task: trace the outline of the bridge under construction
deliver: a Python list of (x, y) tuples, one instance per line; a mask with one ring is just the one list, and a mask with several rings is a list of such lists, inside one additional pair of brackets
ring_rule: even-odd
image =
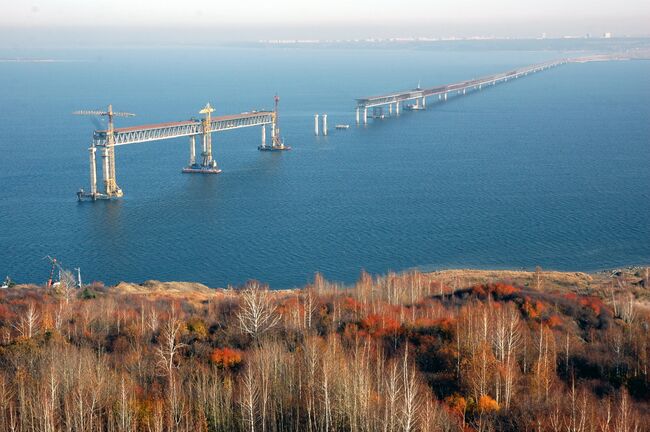
[[(78, 111), (73, 114), (81, 115), (108, 116), (108, 128), (104, 130), (96, 130), (93, 135), (93, 140), (89, 149), (90, 167), (90, 191), (80, 189), (77, 193), (78, 200), (91, 199), (89, 200), (120, 198), (124, 193), (117, 184), (115, 168), (115, 147), (124, 145), (184, 137), (189, 137), (189, 164), (181, 171), (185, 173), (216, 174), (221, 172), (213, 156), (212, 147), (212, 133), (249, 127), (261, 126), (261, 144), (257, 147), (261, 151), (276, 151), (289, 150), (290, 146), (285, 146), (280, 136), (278, 120), (278, 109), (279, 97), (275, 96), (275, 107), (273, 111), (255, 111), (223, 116), (212, 116), (214, 110), (209, 103), (198, 113), (205, 115), (201, 120), (191, 120), (118, 128), (114, 127), (114, 117), (129, 117), (135, 115), (130, 113), (114, 112), (110, 104), (107, 111)], [(98, 190), (97, 177), (97, 150), (101, 149), (103, 182), (103, 190)], [(201, 139), (202, 147), (199, 159), (196, 154), (196, 138)], [(267, 126), (271, 127), (270, 143), (267, 144)]]
[[(358, 126), (362, 122), (367, 125), (369, 116), (368, 110), (372, 109), (370, 117), (380, 119), (385, 117), (384, 108), (388, 108), (388, 115), (394, 114), (399, 115), (402, 109), (414, 111), (426, 109), (427, 97), (436, 97), (440, 101), (446, 101), (450, 95), (465, 95), (468, 91), (479, 90), (486, 86), (505, 82), (567, 63), (569, 59), (562, 59), (520, 68), (501, 73), (461, 82), (430, 88), (422, 88), (418, 85), (416, 89), (356, 99), (356, 122)], [(411, 104), (404, 104), (411, 101)]]
[[(123, 145), (183, 137), (189, 137), (189, 163), (181, 172), (188, 173), (216, 174), (221, 172), (212, 154), (212, 133), (248, 127), (261, 126), (261, 143), (257, 148), (262, 151), (276, 151), (289, 150), (280, 137), (278, 121), (278, 105), (279, 99), (276, 95), (274, 111), (256, 111), (224, 116), (212, 116), (214, 110), (208, 103), (199, 113), (205, 116), (200, 120), (193, 119), (184, 121), (118, 128), (114, 128), (113, 117), (131, 117), (135, 114), (112, 111), (110, 104), (107, 111), (76, 111), (80, 115), (108, 116), (108, 129), (94, 131), (92, 144), (90, 148), (90, 191), (82, 189), (77, 192), (78, 199), (109, 199), (121, 197), (123, 193), (117, 184), (115, 170), (115, 147)], [(556, 60), (515, 69), (500, 73), (460, 82), (429, 88), (417, 88), (412, 90), (356, 99), (356, 123), (368, 124), (368, 110), (372, 109), (371, 118), (385, 118), (384, 110), (387, 106), (389, 115), (395, 114), (399, 115), (401, 110), (425, 110), (427, 105), (427, 98), (437, 97), (437, 101), (446, 101), (449, 96), (464, 95), (469, 91), (480, 90), (484, 87), (506, 82), (567, 63), (579, 63), (625, 59), (610, 55), (594, 55), (577, 58)], [(98, 189), (97, 180), (96, 153), (100, 148), (102, 159), (103, 191)], [(202, 139), (202, 150), (198, 159), (196, 153), (196, 138)], [(327, 115), (323, 115), (323, 133), (327, 135)], [(266, 125), (271, 127), (271, 135), (270, 144), (267, 143)], [(315, 115), (315, 132), (318, 136), (318, 115)]]

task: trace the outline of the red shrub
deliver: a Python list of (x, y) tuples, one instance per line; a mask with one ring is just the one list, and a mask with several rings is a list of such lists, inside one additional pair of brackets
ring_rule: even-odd
[(239, 350), (229, 348), (217, 348), (213, 350), (210, 357), (211, 361), (219, 367), (226, 369), (231, 369), (236, 367), (242, 362), (242, 358), (243, 352)]
[(372, 337), (381, 337), (387, 335), (393, 335), (398, 333), (401, 329), (400, 324), (395, 320), (389, 317), (376, 314), (371, 314), (361, 320), (360, 327), (363, 330)]

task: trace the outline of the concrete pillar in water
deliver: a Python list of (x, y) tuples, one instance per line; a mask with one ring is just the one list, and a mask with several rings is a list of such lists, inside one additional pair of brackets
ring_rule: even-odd
[(364, 107), (363, 116), (363, 120), (364, 124), (367, 124), (367, 107)]
[(261, 131), (262, 135), (262, 147), (266, 147), (266, 125), (262, 125)]
[(189, 167), (193, 166), (196, 162), (195, 143), (195, 136), (191, 134), (189, 143), (190, 145), (190, 152)]
[(360, 121), (360, 109), (358, 106), (356, 109), (356, 124), (359, 125)]
[(323, 126), (322, 124), (323, 134), (325, 136), (327, 136), (328, 132), (327, 121), (327, 114), (323, 114)]
[(389, 114), (392, 115), (393, 113), (393, 104), (391, 104), (393, 103), (389, 104)]
[(93, 144), (89, 149), (90, 155), (90, 191), (94, 199), (97, 192), (97, 183), (96, 160), (96, 148)]
[(320, 115), (316, 114), (314, 116), (314, 132), (317, 137), (319, 134), (319, 116)]
[(102, 160), (103, 164), (102, 169), (104, 188), (104, 192), (108, 195), (110, 192), (109, 181), (110, 177), (109, 172), (109, 163), (108, 159), (109, 155), (108, 148), (104, 147), (102, 151)]

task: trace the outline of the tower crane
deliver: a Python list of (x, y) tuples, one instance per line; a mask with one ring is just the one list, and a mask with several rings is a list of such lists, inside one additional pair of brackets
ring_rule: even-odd
[(271, 134), (271, 146), (267, 146), (264, 141), (265, 130), (263, 126), (263, 141), (262, 145), (258, 146), (258, 149), (264, 151), (275, 151), (290, 150), (291, 148), (290, 146), (286, 146), (283, 141), (280, 134), (279, 121), (279, 117), (278, 112), (280, 97), (276, 94), (274, 97), (274, 103), (273, 118)]
[[(107, 111), (95, 110), (81, 110), (73, 112), (74, 115), (97, 116), (104, 116), (108, 117), (108, 128), (106, 132), (106, 143), (103, 147), (102, 155), (103, 163), (102, 167), (104, 187), (104, 193), (108, 198), (120, 197), (124, 194), (116, 182), (115, 164), (114, 117), (132, 117), (136, 114), (125, 112), (117, 112), (113, 111), (112, 105), (108, 105)], [(97, 188), (96, 164), (95, 160), (96, 150), (94, 142), (89, 149), (90, 153), (91, 165), (90, 175), (91, 179), (91, 190), (89, 194), (92, 199), (96, 199), (98, 195)], [(82, 189), (78, 194), (85, 195)]]
[(275, 130), (272, 139), (272, 143), (274, 147), (284, 148), (284, 144), (280, 136), (278, 109), (280, 99), (277, 93), (274, 97), (274, 106)]

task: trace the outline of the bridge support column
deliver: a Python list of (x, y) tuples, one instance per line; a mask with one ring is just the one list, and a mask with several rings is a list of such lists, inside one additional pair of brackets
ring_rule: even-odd
[(464, 87), (463, 89), (463, 95), (467, 94), (466, 93), (466, 89)]
[(364, 107), (363, 114), (363, 120), (364, 124), (367, 124), (368, 115), (367, 111), (367, 107)]
[(194, 135), (191, 135), (190, 138), (189, 142), (190, 150), (190, 154), (189, 165), (190, 167), (196, 164), (196, 152), (195, 148), (196, 144), (196, 140)]
[(322, 125), (323, 135), (326, 136), (327, 136), (328, 132), (327, 118), (327, 114), (323, 114), (322, 119), (323, 124)]
[(400, 102), (398, 102), (400, 101), (396, 102), (396, 115), (398, 115), (399, 117), (400, 111)]
[(389, 104), (389, 115), (391, 115), (392, 117), (393, 111), (393, 104), (391, 104), (393, 103)]
[(261, 130), (261, 135), (262, 133), (261, 140), (261, 145), (263, 148), (266, 147), (266, 125), (262, 125)]
[(425, 108), (426, 108), (426, 97), (423, 96), (422, 99), (422, 107)]
[(316, 114), (314, 116), (314, 132), (317, 137), (319, 134), (319, 116), (320, 115)]
[(360, 109), (358, 106), (356, 109), (356, 124), (359, 125), (360, 123)]
[(438, 100), (441, 100), (442, 98), (442, 94), (438, 94)]
[(448, 94), (446, 93), (444, 93), (444, 99), (446, 102), (448, 98)]
[(109, 152), (107, 147), (102, 148), (102, 173), (104, 189), (104, 193), (108, 195), (110, 190), (109, 158)]
[(96, 148), (94, 144), (89, 148), (90, 158), (90, 192), (92, 196), (92, 199), (95, 199), (97, 192), (97, 179), (96, 156)]
[(216, 169), (217, 165), (213, 158), (212, 151), (211, 134), (212, 133), (208, 132), (203, 134), (203, 142), (202, 163), (202, 167), (210, 169)]

